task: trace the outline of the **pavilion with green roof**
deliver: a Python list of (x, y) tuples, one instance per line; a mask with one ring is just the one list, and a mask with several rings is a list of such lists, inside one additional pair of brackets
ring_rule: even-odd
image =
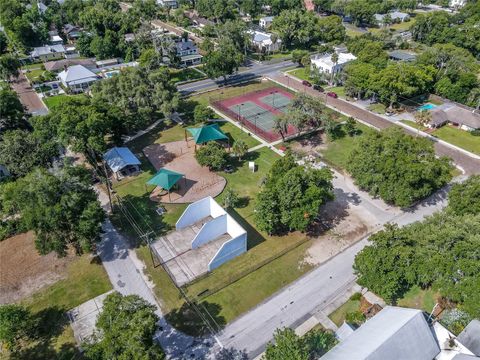
[(184, 174), (179, 173), (165, 168), (161, 168), (147, 183), (149, 185), (154, 185), (163, 189), (167, 191), (170, 199), (170, 191), (178, 182), (182, 178), (184, 178)]
[[(229, 139), (227, 135), (224, 134), (217, 123), (207, 125), (197, 128), (188, 128), (186, 129), (192, 136), (196, 145), (194, 146), (204, 144), (210, 141), (224, 140), (228, 140), (228, 146), (230, 147)], [(187, 135), (185, 131), (185, 139), (187, 142)]]

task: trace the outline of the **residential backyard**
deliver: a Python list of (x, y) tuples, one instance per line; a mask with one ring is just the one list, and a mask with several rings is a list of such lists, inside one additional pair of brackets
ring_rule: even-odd
[(74, 95), (61, 94), (59, 95), (45, 97), (42, 99), (45, 104), (49, 109), (53, 109), (53, 108), (61, 105), (70, 98), (84, 98), (87, 96), (82, 94)]

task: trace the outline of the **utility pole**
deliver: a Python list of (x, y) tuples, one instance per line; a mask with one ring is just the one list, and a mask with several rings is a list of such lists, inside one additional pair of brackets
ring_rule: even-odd
[(106, 167), (104, 159), (101, 160), (105, 178), (106, 184), (109, 201), (111, 213), (113, 214), (114, 213), (112, 201), (111, 194), (110, 184)]

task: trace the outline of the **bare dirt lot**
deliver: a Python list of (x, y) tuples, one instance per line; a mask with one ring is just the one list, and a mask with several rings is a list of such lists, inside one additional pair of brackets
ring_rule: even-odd
[(0, 242), (0, 304), (11, 303), (21, 300), (42, 288), (55, 282), (63, 278), (66, 273), (67, 266), (72, 259), (72, 255), (64, 258), (59, 258), (53, 253), (43, 256), (39, 255), (34, 245), (34, 235), (32, 231), (14, 236)]

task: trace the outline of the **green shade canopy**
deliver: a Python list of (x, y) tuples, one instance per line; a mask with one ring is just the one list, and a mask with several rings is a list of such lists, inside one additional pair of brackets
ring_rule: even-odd
[(146, 183), (150, 185), (155, 185), (168, 191), (185, 175), (163, 168), (158, 171), (156, 175)]
[(228, 138), (220, 129), (217, 123), (205, 126), (198, 128), (189, 128), (187, 129), (193, 137), (196, 144), (201, 144), (205, 143), (209, 141), (218, 140), (228, 140)]

